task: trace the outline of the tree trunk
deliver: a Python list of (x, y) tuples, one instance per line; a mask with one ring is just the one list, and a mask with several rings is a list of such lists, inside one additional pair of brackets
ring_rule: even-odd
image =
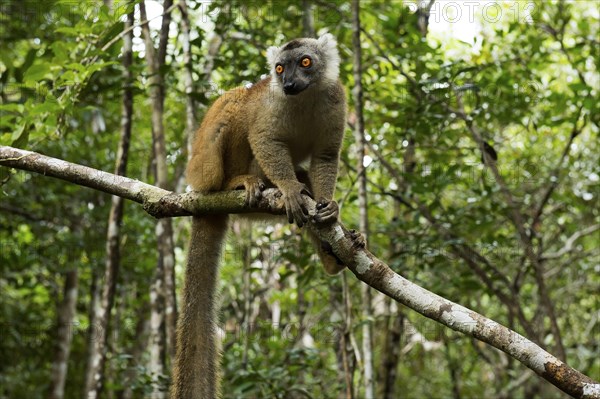
[[(186, 159), (189, 159), (191, 152), (195, 129), (197, 128), (197, 114), (196, 109), (203, 104), (197, 102), (194, 97), (194, 94), (198, 94), (198, 89), (194, 89), (192, 52), (190, 38), (190, 32), (191, 30), (187, 5), (185, 0), (179, 0), (178, 4), (181, 14), (181, 22), (180, 35), (183, 51), (183, 83), (186, 95), (186, 106), (185, 143), (184, 152)], [(204, 65), (202, 69), (202, 76), (199, 80), (203, 86), (199, 89), (205, 93), (211, 93), (211, 76), (214, 65), (214, 60), (218, 53), (222, 42), (222, 37), (212, 31), (212, 37), (208, 40), (208, 47), (206, 56), (204, 58)], [(185, 175), (182, 170), (175, 173), (177, 183), (175, 189), (176, 193), (185, 191)]]
[(72, 330), (76, 307), (78, 291), (78, 270), (74, 269), (66, 273), (63, 299), (59, 305), (57, 311), (58, 321), (54, 360), (52, 366), (50, 386), (48, 397), (50, 399), (62, 399), (64, 396), (64, 390), (68, 367), (68, 362), (72, 338)]
[[(104, 366), (106, 358), (108, 333), (110, 326), (111, 316), (117, 279), (120, 265), (120, 228), (123, 216), (124, 198), (117, 196), (112, 196), (108, 223), (106, 247), (106, 258), (101, 298), (96, 309), (95, 332), (94, 338), (90, 343), (90, 358), (91, 362), (88, 366), (88, 377), (85, 389), (86, 397), (90, 399), (97, 398), (102, 391), (104, 380)], [(129, 30), (123, 37), (123, 76), (124, 88), (122, 101), (121, 124), (121, 131), (115, 169), (115, 175), (126, 176), (132, 125), (133, 106), (132, 75), (131, 68), (133, 56), (132, 51), (133, 30)], [(133, 25), (134, 13), (129, 13), (124, 27), (126, 31)]]
[(161, 392), (157, 385), (159, 380), (165, 373), (165, 367), (164, 358), (165, 350), (164, 346), (165, 342), (164, 325), (165, 318), (164, 315), (164, 294), (163, 275), (164, 271), (159, 260), (150, 290), (150, 317), (148, 346), (149, 350), (149, 357), (147, 369), (153, 380), (153, 391), (150, 397), (154, 399), (164, 397), (164, 392)]
[[(384, 297), (386, 308), (384, 346), (382, 354), (380, 384), (383, 399), (392, 399), (398, 396), (395, 389), (398, 365), (400, 358), (400, 351), (404, 325), (404, 318), (403, 309), (393, 302), (390, 297)], [(399, 252), (399, 246), (402, 241), (399, 235), (393, 234), (390, 240), (390, 253), (392, 257)], [(394, 202), (394, 220), (398, 220), (401, 215), (400, 203)]]
[(133, 342), (133, 348), (131, 348), (131, 356), (128, 368), (124, 378), (123, 390), (117, 394), (117, 398), (122, 399), (131, 399), (133, 396), (133, 388), (134, 382), (137, 375), (138, 366), (142, 365), (142, 356), (148, 344), (148, 334), (150, 327), (150, 319), (148, 313), (150, 306), (149, 302), (145, 302), (136, 326), (136, 335), (137, 339)]
[(196, 124), (196, 117), (195, 112), (196, 106), (193, 94), (193, 73), (192, 56), (190, 38), (190, 25), (187, 5), (185, 0), (180, 0), (178, 3), (181, 14), (181, 36), (183, 51), (183, 60), (184, 68), (183, 70), (184, 84), (186, 96), (186, 122), (185, 126), (186, 138), (186, 145), (185, 150), (189, 157), (192, 147), (193, 135)]
[(313, 7), (311, 3), (307, 0), (302, 0), (302, 11), (303, 33), (304, 37), (315, 37), (315, 31), (313, 13)]
[[(155, 281), (152, 285), (151, 294), (151, 305), (152, 305), (150, 350), (151, 354), (150, 367), (151, 372), (156, 376), (163, 374), (164, 365), (162, 342), (162, 328), (164, 319), (164, 328), (166, 335), (166, 352), (171, 360), (175, 358), (176, 301), (174, 279), (174, 251), (172, 223), (170, 219), (162, 219), (157, 222), (156, 232), (159, 255), (155, 277)], [(165, 87), (161, 69), (165, 62), (171, 12), (172, 0), (165, 0), (163, 7), (166, 12), (163, 16), (160, 34), (160, 40), (156, 54), (147, 23), (142, 25), (148, 67), (152, 108), (152, 131), (155, 181), (157, 186), (165, 189), (169, 189), (169, 182), (163, 120), (164, 110), (164, 95)], [(140, 16), (143, 21), (147, 20), (145, 5), (143, 1), (139, 4), (140, 10)], [(164, 398), (164, 392), (155, 389), (153, 397)]]
[(95, 269), (93, 272), (91, 288), (90, 287), (91, 295), (89, 310), (89, 322), (87, 334), (88, 347), (87, 354), (85, 381), (83, 388), (82, 397), (87, 398), (88, 396), (88, 387), (92, 387), (94, 372), (92, 365), (99, 362), (98, 353), (93, 351), (94, 342), (98, 336), (97, 329), (97, 317), (99, 313), (99, 309), (101, 297), (101, 287), (99, 287), (99, 283), (100, 277), (98, 272)]
[(345, 273), (342, 275), (343, 307), (344, 311), (343, 316), (344, 317), (343, 328), (341, 339), (341, 355), (343, 367), (345, 394), (346, 399), (352, 399), (355, 397), (354, 382), (354, 374), (357, 361), (360, 362), (357, 358), (359, 353), (355, 351), (352, 343), (353, 339), (352, 334), (352, 306), (347, 279)]
[[(356, 121), (354, 128), (357, 163), (358, 195), (359, 205), (359, 228), (365, 239), (368, 239), (368, 213), (366, 169), (364, 163), (366, 148), (366, 141), (364, 131), (363, 102), (362, 75), (362, 57), (360, 31), (360, 6), (358, 0), (353, 0), (352, 9), (353, 51), (354, 55), (353, 64), (354, 86), (352, 91), (355, 105)], [(363, 283), (361, 287), (362, 307), (362, 338), (363, 368), (365, 397), (369, 399), (374, 398), (374, 377), (372, 335), (372, 312), (370, 287)]]
[(383, 368), (382, 372), (383, 376), (383, 392), (382, 397), (385, 399), (393, 399), (398, 397), (395, 388), (398, 365), (400, 358), (400, 352), (404, 323), (404, 316), (401, 308), (394, 303), (390, 301), (387, 324), (387, 330), (383, 352), (383, 360), (382, 362)]

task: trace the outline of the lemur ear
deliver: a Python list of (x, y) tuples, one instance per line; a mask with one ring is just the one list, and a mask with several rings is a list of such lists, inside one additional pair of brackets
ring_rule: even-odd
[(278, 57), (280, 53), (280, 48), (275, 46), (270, 46), (267, 50), (266, 54), (269, 65), (274, 66)]
[(325, 33), (319, 37), (317, 41), (320, 48), (322, 48), (326, 53), (328, 49), (329, 50), (336, 49), (337, 46), (337, 42), (334, 36), (330, 33)]
[(337, 42), (334, 36), (330, 33), (326, 33), (317, 38), (317, 44), (319, 51), (323, 54), (326, 61), (325, 78), (331, 81), (335, 81), (338, 79), (339, 73), (340, 56), (337, 47)]

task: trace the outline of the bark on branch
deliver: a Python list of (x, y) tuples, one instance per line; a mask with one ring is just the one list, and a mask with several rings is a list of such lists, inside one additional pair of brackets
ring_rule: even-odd
[[(335, 253), (359, 279), (377, 290), (423, 315), (452, 329), (473, 337), (505, 352), (563, 391), (577, 398), (600, 398), (600, 384), (571, 367), (523, 336), (469, 309), (445, 299), (407, 280), (391, 270), (388, 266), (364, 248), (356, 245), (347, 229), (341, 223), (336, 223), (321, 228), (310, 223), (309, 228), (316, 230), (320, 238), (328, 242)], [(141, 204), (148, 213), (155, 217), (189, 216), (193, 214), (266, 212), (276, 214), (284, 214), (283, 205), (278, 190), (267, 190), (258, 207), (251, 209), (244, 204), (244, 192), (223, 192), (206, 195), (195, 193), (178, 194), (135, 180), (31, 152), (10, 147), (0, 146), (0, 165), (6, 166), (50, 176), (132, 200)], [(314, 202), (307, 199), (309, 212), (314, 213)]]

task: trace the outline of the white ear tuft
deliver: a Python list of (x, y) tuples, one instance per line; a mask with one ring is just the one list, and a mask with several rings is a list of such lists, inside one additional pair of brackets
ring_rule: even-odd
[(318, 43), (320, 47), (325, 48), (336, 48), (337, 44), (337, 42), (333, 35), (330, 33), (325, 33), (318, 38)]
[(272, 46), (267, 49), (266, 54), (268, 63), (270, 67), (273, 67), (275, 64), (280, 52), (280, 48), (279, 48), (275, 46)]
[(325, 78), (332, 81), (337, 81), (339, 74), (339, 70), (340, 58), (337, 47), (337, 42), (334, 36), (329, 33), (325, 33), (318, 38), (317, 41), (319, 49), (324, 55), (326, 62)]

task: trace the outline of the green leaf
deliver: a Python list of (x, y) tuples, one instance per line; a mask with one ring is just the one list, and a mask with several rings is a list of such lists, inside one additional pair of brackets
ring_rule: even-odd
[(21, 66), (22, 70), (27, 70), (33, 63), (36, 59), (37, 49), (30, 49), (27, 54), (24, 62)]
[(115, 61), (112, 61), (108, 62), (98, 62), (87, 67), (87, 71), (91, 74), (92, 73), (103, 69), (109, 66), (114, 65), (118, 65), (119, 63)]
[(592, 111), (596, 111), (598, 104), (597, 100), (592, 97), (587, 96), (583, 101), (583, 105), (586, 106), (584, 107)]
[(80, 30), (78, 28), (74, 27), (67, 27), (63, 26), (55, 29), (55, 32), (60, 33), (62, 33), (73, 36), (77, 36), (80, 34)]
[(0, 115), (2, 115), (2, 111), (11, 112), (16, 112), (22, 115), (24, 108), (23, 104), (19, 104), (11, 103), (8, 104), (0, 104)]
[(24, 148), (27, 143), (29, 138), (29, 129), (25, 129), (25, 124), (23, 124), (12, 134), (11, 141), (12, 141), (11, 146), (18, 147), (22, 148), (23, 146)]
[(50, 65), (46, 63), (36, 64), (27, 69), (24, 79), (30, 81), (34, 81), (36, 82), (46, 78), (52, 78), (50, 71)]
[(69, 52), (67, 46), (68, 46), (66, 42), (58, 41), (55, 42), (50, 45), (52, 46), (50, 46), (57, 59), (64, 60), (62, 61), (67, 60), (71, 57), (69, 57)]
[(30, 107), (29, 113), (32, 115), (38, 115), (49, 112), (56, 112), (60, 110), (60, 108), (59, 104), (55, 101), (45, 101), (45, 102), (38, 104), (31, 108)]
[(65, 66), (67, 68), (80, 72), (84, 72), (86, 69), (86, 67), (79, 63), (75, 62), (74, 63), (70, 63)]
[(58, 77), (57, 82), (58, 86), (61, 86), (72, 85), (80, 82), (79, 75), (75, 74), (72, 70), (68, 70)]

